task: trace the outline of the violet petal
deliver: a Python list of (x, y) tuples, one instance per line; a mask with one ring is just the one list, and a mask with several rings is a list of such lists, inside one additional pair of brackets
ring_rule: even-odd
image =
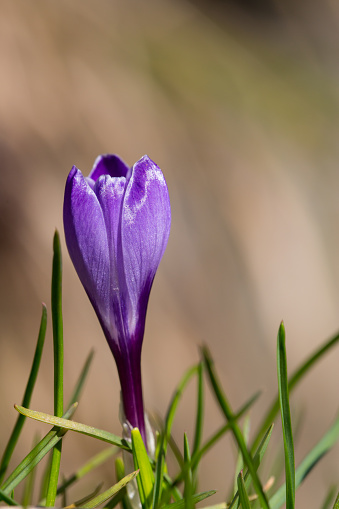
[(121, 290), (127, 286), (121, 280), (124, 276), (118, 269), (122, 262), (120, 254), (120, 246), (121, 240), (120, 229), (121, 211), (126, 184), (126, 177), (111, 177), (106, 175), (98, 179), (95, 185), (94, 190), (102, 210), (107, 234), (110, 265), (106, 277), (109, 281), (110, 293), (110, 338), (108, 338), (111, 347), (114, 353), (119, 353), (115, 350), (120, 350), (120, 346), (121, 342), (125, 341), (126, 334), (125, 325), (125, 316), (123, 316), (123, 312), (128, 295)]
[(103, 212), (95, 194), (80, 171), (74, 166), (69, 175), (66, 183), (63, 216), (66, 242), (71, 259), (82, 283), (101, 322), (108, 324), (110, 305), (110, 291), (108, 277), (110, 264), (107, 234)]
[(128, 172), (129, 172), (129, 168), (119, 156), (110, 154), (106, 154), (98, 156), (90, 173), (88, 177), (95, 181), (102, 175), (108, 175), (112, 177), (126, 177)]
[(166, 247), (170, 230), (171, 217), (170, 204), (167, 186), (163, 175), (160, 169), (148, 156), (144, 156), (133, 167), (132, 174), (127, 186), (122, 209), (121, 226), (122, 255), (125, 279), (128, 293), (131, 303), (131, 307), (129, 315), (129, 331), (136, 331), (136, 339), (143, 334), (146, 310), (150, 291), (155, 274)]

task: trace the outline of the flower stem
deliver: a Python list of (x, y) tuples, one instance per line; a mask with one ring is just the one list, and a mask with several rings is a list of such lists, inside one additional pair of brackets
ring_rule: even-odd
[(147, 449), (147, 443), (145, 429), (144, 408), (143, 401), (141, 375), (141, 370), (140, 355), (133, 355), (122, 356), (117, 363), (121, 387), (123, 407), (126, 419), (133, 428), (137, 427), (138, 428), (143, 439), (144, 443)]

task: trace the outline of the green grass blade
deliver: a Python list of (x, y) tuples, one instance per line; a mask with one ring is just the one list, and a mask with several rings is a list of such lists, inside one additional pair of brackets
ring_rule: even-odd
[(281, 322), (278, 333), (277, 342), (277, 362), (278, 382), (279, 396), (283, 436), (285, 456), (286, 497), (286, 504), (289, 509), (293, 509), (295, 506), (295, 470), (294, 449), (292, 428), (290, 412), (288, 382), (287, 365), (287, 361), (285, 343), (285, 330), (283, 322)]
[(184, 433), (184, 465), (188, 467), (185, 469), (184, 484), (184, 491), (185, 509), (194, 509), (193, 494), (193, 477), (192, 470), (190, 467), (191, 461), (191, 457), (189, 445), (186, 433)]
[(195, 426), (194, 443), (193, 441), (192, 455), (198, 451), (201, 445), (203, 429), (204, 404), (204, 396), (203, 373), (203, 363), (198, 364), (198, 371), (197, 375), (198, 380), (197, 397), (197, 409)]
[(321, 509), (330, 509), (333, 507), (332, 504), (334, 498), (336, 494), (337, 490), (336, 486), (331, 486), (329, 490), (321, 507)]
[[(273, 423), (266, 432), (253, 458), (253, 462), (256, 469), (258, 468), (266, 451), (273, 429)], [(244, 480), (246, 489), (247, 491), (249, 487), (251, 482), (251, 477), (249, 471), (247, 470), (244, 476)], [(239, 495), (237, 491), (228, 509), (233, 509), (238, 501)]]
[(338, 494), (335, 501), (333, 508), (334, 509), (339, 509), (339, 492)]
[[(92, 350), (87, 358), (74, 389), (69, 402), (68, 407), (72, 405), (76, 402), (78, 402), (83, 386), (88, 374), (91, 362), (92, 362), (94, 352)], [(45, 500), (49, 486), (49, 479), (51, 478), (53, 465), (55, 466), (55, 460), (52, 456), (49, 462), (45, 471), (45, 475), (43, 480), (42, 487), (41, 495), (40, 499)]]
[[(132, 508), (127, 492), (126, 487), (124, 487), (113, 497), (109, 501), (105, 506), (105, 509), (113, 509), (117, 504), (121, 502), (122, 509), (132, 509)], [(117, 482), (121, 481), (125, 476), (125, 469), (123, 459), (117, 456), (115, 463), (115, 470)]]
[(250, 453), (248, 450), (243, 436), (233, 413), (219, 382), (215, 371), (213, 361), (207, 348), (203, 348), (202, 353), (207, 368), (207, 372), (217, 401), (221, 409), (229, 423), (235, 439), (242, 453), (244, 461), (251, 475), (254, 487), (263, 509), (268, 509), (268, 501), (263, 489)]
[(250, 503), (245, 486), (244, 481), (243, 474), (242, 470), (238, 473), (237, 482), (239, 497), (242, 509), (250, 509)]
[[(298, 488), (305, 478), (310, 472), (321, 458), (332, 448), (339, 438), (339, 415), (332, 426), (300, 464), (296, 470), (295, 483), (296, 488)], [(271, 498), (270, 501), (270, 509), (278, 509), (286, 502), (286, 488), (284, 483)]]
[[(204, 414), (204, 380), (203, 376), (204, 366), (203, 362), (200, 362), (197, 377), (197, 406), (195, 424), (195, 429), (193, 445), (192, 454), (197, 453), (201, 446), (203, 432)], [(192, 471), (193, 481), (193, 489), (192, 494), (195, 492), (198, 484), (198, 478), (199, 474), (198, 471), (199, 463), (196, 463), (194, 467), (191, 465), (190, 467)]]
[(163, 484), (162, 497), (160, 505), (161, 508), (163, 506), (161, 505), (166, 505), (170, 503), (170, 499), (173, 498), (174, 503), (175, 502), (183, 500), (183, 496), (175, 484), (167, 473), (165, 473), (163, 479)]
[[(37, 470), (33, 469), (26, 478), (26, 479), (23, 492), (22, 501), (22, 505), (25, 507), (32, 505), (32, 500), (33, 494), (36, 475), (36, 471)], [(39, 441), (37, 437), (35, 437), (33, 444), (33, 448), (37, 445), (38, 441)]]
[[(52, 277), (51, 300), (53, 331), (54, 372), (54, 415), (60, 418), (63, 414), (63, 358), (64, 354), (63, 349), (63, 331), (62, 308), (62, 261), (60, 240), (58, 232), (56, 230), (53, 241), (53, 264)], [(50, 475), (46, 499), (46, 503), (48, 507), (53, 507), (55, 503), (60, 468), (62, 441), (59, 441), (54, 447), (52, 453), (52, 459)]]
[[(193, 496), (192, 499), (193, 500), (193, 504), (196, 504), (215, 494), (216, 492), (215, 490), (212, 490), (200, 493), (199, 493)], [(185, 501), (183, 498), (183, 500), (169, 504), (162, 506), (162, 509), (185, 509)]]
[[(231, 424), (228, 423), (217, 431), (202, 447), (192, 458), (191, 463), (193, 469), (197, 463), (199, 463), (201, 459), (208, 451), (226, 432), (231, 430)], [(253, 458), (254, 465), (258, 468), (264, 454), (265, 454), (271, 435), (273, 428), (273, 423), (268, 429), (261, 441)], [(250, 400), (244, 404), (235, 416), (234, 420), (241, 418), (247, 411), (252, 404), (254, 403), (261, 393), (259, 392), (250, 398)], [(177, 475), (172, 484), (175, 485), (184, 479), (185, 471), (185, 466), (181, 472)], [(251, 479), (248, 471), (246, 471), (245, 477), (246, 489), (248, 489)], [(238, 492), (236, 492), (230, 507), (234, 507), (234, 505), (238, 499)]]
[(13, 499), (7, 494), (2, 490), (0, 488), (0, 501), (4, 501), (7, 505), (12, 506), (19, 506), (20, 504)]
[[(14, 488), (20, 483), (41, 460), (62, 438), (66, 430), (62, 430), (58, 427), (53, 427), (37, 445), (20, 463), (3, 484), (1, 488), (8, 496)], [(67, 418), (71, 417), (77, 408), (75, 403), (65, 414), (66, 419)]]
[[(273, 455), (270, 470), (270, 476), (274, 478), (275, 480), (280, 480), (285, 474), (285, 457), (284, 442), (282, 438), (277, 445)], [(303, 421), (302, 416), (305, 410), (304, 407), (300, 405), (294, 408), (293, 425), (293, 439), (294, 443), (297, 443)], [(275, 489), (281, 482), (276, 481), (276, 485)], [(281, 419), (279, 419), (279, 426), (281, 426)]]
[[(314, 365), (333, 347), (339, 342), (339, 332), (323, 344), (304, 362), (301, 365), (291, 376), (288, 383), (289, 393), (294, 389), (301, 380)], [(268, 410), (261, 424), (251, 447), (252, 451), (256, 449), (265, 431), (274, 420), (278, 413), (280, 408), (279, 403), (279, 395), (278, 395)]]
[[(71, 396), (69, 404), (68, 403), (67, 408), (73, 404), (74, 403), (79, 401), (81, 392), (82, 392), (83, 386), (87, 378), (90, 366), (92, 362), (94, 354), (94, 353), (93, 349), (89, 354), (86, 360), (75, 387)], [(24, 406), (26, 405), (21, 405)]]
[[(47, 310), (44, 303), (42, 306), (42, 313), (39, 332), (35, 352), (31, 369), (21, 406), (29, 407), (32, 395), (39, 369), (45, 338), (47, 322)], [(6, 473), (9, 463), (18, 440), (25, 420), (25, 416), (19, 415), (1, 460), (0, 467), (0, 486)]]
[(86, 509), (90, 509), (95, 508), (102, 504), (108, 500), (112, 497), (120, 490), (126, 486), (129, 482), (137, 476), (138, 470), (126, 476), (116, 484), (90, 501), (81, 505), (82, 508)]
[(54, 507), (56, 495), (59, 476), (61, 457), (62, 441), (60, 440), (53, 448), (52, 453), (52, 457), (50, 471), (49, 475), (47, 492), (46, 497), (46, 507)]
[(24, 489), (22, 500), (22, 504), (24, 508), (25, 507), (32, 505), (32, 499), (33, 493), (36, 474), (36, 470), (32, 470), (26, 479)]
[(126, 450), (130, 451), (131, 448), (127, 441), (109, 432), (70, 420), (31, 410), (15, 405), (16, 410), (26, 416), (38, 421), (53, 425), (63, 429), (77, 432), (103, 441), (119, 447)]
[(171, 433), (173, 422), (179, 402), (183, 393), (183, 392), (191, 378), (198, 373), (199, 369), (199, 365), (197, 365), (188, 370), (183, 377), (177, 389), (172, 398), (169, 408), (167, 412), (165, 424), (165, 435), (167, 442)]
[[(239, 449), (238, 452), (235, 470), (234, 489), (233, 493), (234, 495), (237, 491), (238, 485), (239, 479), (238, 481), (239, 474), (243, 469), (244, 468), (244, 464), (242, 455)], [(249, 434), (250, 430), (250, 422), (249, 417), (248, 415), (244, 422), (243, 430), (243, 434), (245, 441), (246, 445), (248, 445)], [(254, 457), (253, 460), (254, 462)]]
[[(39, 505), (44, 506), (46, 505), (46, 499), (49, 481), (51, 468), (52, 460), (52, 454), (48, 455), (47, 460), (45, 463), (44, 467), (40, 484), (40, 495), (39, 499), (44, 501), (42, 503), (39, 502)], [(60, 428), (59, 431), (60, 433)]]
[[(61, 498), (61, 505), (63, 508), (67, 506), (68, 504), (67, 499), (67, 495), (66, 491), (64, 491)], [(64, 482), (65, 478), (63, 474), (62, 477), (62, 482)]]
[[(217, 443), (217, 441), (223, 437), (225, 433), (231, 430), (231, 425), (232, 424), (228, 423), (223, 426), (214, 434), (212, 436), (201, 448), (201, 449), (192, 455), (192, 468), (195, 468), (196, 464), (200, 462), (201, 458)], [(234, 417), (235, 422), (242, 417), (249, 409), (257, 399), (262, 392), (258, 392), (249, 399), (243, 406)]]
[(168, 444), (174, 455), (175, 459), (176, 459), (179, 466), (179, 468), (183, 468), (184, 461), (182, 453), (180, 450), (180, 449), (172, 435), (171, 435), (169, 439)]
[(62, 259), (59, 233), (56, 230), (53, 241), (53, 262), (52, 277), (51, 300), (53, 331), (54, 368), (54, 412), (55, 416), (60, 417), (63, 415), (63, 332), (62, 309)]
[(161, 497), (164, 468), (168, 442), (171, 432), (173, 422), (179, 401), (186, 386), (190, 380), (199, 370), (199, 366), (194, 366), (186, 372), (172, 398), (166, 417), (165, 424), (165, 428), (161, 436), (155, 470), (155, 479), (153, 499), (152, 505), (153, 509), (157, 508)]
[[(192, 457), (191, 466), (194, 471), (202, 458), (217, 442), (224, 434), (232, 429), (230, 423), (228, 423), (221, 427), (196, 453)], [(242, 417), (249, 409), (258, 398), (262, 392), (259, 391), (252, 396), (240, 409), (234, 417), (234, 421), (236, 421)], [(185, 469), (181, 469), (183, 470), (175, 477), (174, 485), (183, 480)]]
[(138, 429), (134, 428), (131, 432), (132, 448), (134, 463), (134, 468), (140, 471), (137, 481), (140, 499), (143, 509), (149, 509), (152, 504), (152, 500), (154, 481), (154, 475), (148, 455), (140, 433)]
[(238, 420), (245, 414), (256, 401), (259, 397), (261, 395), (261, 391), (257, 391), (254, 395), (250, 397), (248, 401), (245, 402), (245, 403), (235, 415), (234, 419)]

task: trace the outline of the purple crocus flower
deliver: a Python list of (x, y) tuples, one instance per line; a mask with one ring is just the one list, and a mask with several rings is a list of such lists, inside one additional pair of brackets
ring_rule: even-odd
[(98, 157), (90, 174), (86, 178), (74, 165), (67, 179), (64, 200), (64, 226), (66, 242), (71, 259), (97, 315), (116, 362), (120, 379), (125, 417), (132, 427), (138, 427), (145, 441), (145, 427), (141, 380), (141, 353), (149, 295), (154, 277), (168, 241), (171, 219), (170, 204), (167, 186), (161, 169), (145, 154), (131, 169), (117, 155), (103, 155)]

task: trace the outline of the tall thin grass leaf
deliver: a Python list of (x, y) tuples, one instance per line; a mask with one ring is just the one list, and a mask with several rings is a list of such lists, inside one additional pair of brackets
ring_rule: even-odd
[(173, 396), (167, 412), (165, 423), (165, 428), (161, 435), (158, 452), (155, 471), (155, 482), (154, 487), (152, 509), (157, 508), (161, 497), (162, 485), (167, 447), (168, 442), (171, 432), (173, 421), (179, 401), (186, 386), (190, 380), (199, 370), (199, 366), (194, 366), (186, 372)]
[(43, 471), (41, 480), (40, 489), (39, 505), (44, 506), (45, 506), (46, 502), (46, 498), (48, 487), (50, 475), (51, 466), (52, 462), (52, 454), (49, 454)]
[[(223, 426), (216, 432), (212, 436), (201, 448), (201, 449), (194, 454), (192, 454), (192, 468), (195, 468), (196, 465), (201, 459), (211, 448), (217, 441), (223, 437), (225, 433), (231, 430), (231, 425), (232, 424), (228, 423)], [(250, 407), (257, 399), (262, 392), (258, 392), (248, 400), (241, 408), (234, 417), (235, 422), (242, 417), (246, 413)]]
[[(34, 356), (30, 373), (23, 398), (22, 402), (22, 406), (29, 407), (33, 391), (39, 370), (42, 353), (45, 339), (47, 323), (47, 312), (46, 305), (42, 303), (42, 312), (38, 337)], [(0, 486), (6, 473), (9, 463), (18, 440), (25, 420), (25, 416), (19, 415), (16, 422), (0, 463)]]
[(329, 490), (321, 507), (321, 509), (330, 509), (333, 507), (332, 504), (334, 498), (337, 492), (337, 488), (335, 486), (331, 486)]
[[(330, 429), (329, 429), (316, 445), (304, 459), (296, 470), (295, 481), (295, 486), (297, 489), (317, 463), (333, 446), (339, 438), (339, 415)], [(286, 502), (286, 488), (284, 483), (270, 499), (270, 509), (278, 509)]]
[[(193, 456), (192, 456), (191, 464), (193, 471), (199, 463), (201, 459), (223, 435), (227, 432), (231, 430), (231, 425), (232, 424), (228, 423), (221, 427)], [(235, 422), (242, 417), (259, 397), (262, 392), (259, 391), (252, 396), (240, 409), (234, 417)], [(182, 470), (176, 477), (174, 481), (175, 484), (182, 481), (185, 473), (185, 469)], [(269, 428), (272, 429), (273, 425)]]
[(46, 498), (46, 503), (47, 507), (54, 507), (59, 477), (60, 466), (61, 458), (62, 442), (61, 440), (52, 448), (52, 455), (51, 466), (49, 475), (47, 491)]
[(243, 473), (241, 469), (237, 477), (237, 482), (239, 497), (242, 508), (243, 509), (250, 509), (250, 504), (244, 482)]
[(289, 509), (293, 509), (295, 506), (295, 472), (294, 449), (292, 428), (289, 403), (288, 377), (287, 372), (287, 363), (285, 343), (285, 330), (283, 322), (281, 322), (278, 333), (277, 342), (277, 365), (278, 379), (279, 399), (280, 403), (282, 427), (284, 444), (285, 458), (286, 495), (286, 504)]
[[(333, 347), (339, 342), (339, 332), (323, 344), (305, 361), (301, 365), (291, 376), (288, 383), (289, 394), (313, 366)], [(261, 424), (251, 447), (252, 451), (256, 449), (262, 437), (269, 425), (273, 422), (279, 411), (279, 395), (278, 395), (268, 410)]]
[[(51, 301), (53, 332), (54, 371), (54, 415), (60, 418), (63, 414), (63, 358), (64, 354), (63, 349), (63, 330), (62, 307), (62, 260), (60, 240), (58, 232), (56, 230), (53, 241), (53, 263), (52, 276)], [(47, 507), (53, 507), (55, 503), (60, 468), (62, 440), (54, 446), (52, 453), (52, 461), (46, 500)]]
[[(258, 468), (266, 451), (273, 429), (273, 423), (266, 432), (253, 458), (253, 462), (256, 468)], [(249, 471), (247, 470), (244, 475), (244, 479), (246, 490), (248, 490), (251, 481), (251, 477)], [(228, 509), (232, 509), (238, 501), (239, 495), (237, 491), (232, 500), (230, 505)]]
[[(32, 505), (32, 500), (33, 494), (36, 475), (36, 471), (34, 468), (27, 477), (25, 482), (22, 499), (22, 505), (25, 507)], [(39, 438), (35, 437), (33, 443), (33, 448), (38, 443), (38, 439)]]
[(54, 363), (54, 412), (55, 416), (60, 417), (63, 415), (63, 358), (64, 354), (63, 349), (63, 330), (62, 307), (62, 260), (60, 240), (58, 231), (55, 231), (53, 242), (53, 262), (52, 275), (51, 298), (52, 319), (53, 329), (53, 341)]
[(32, 499), (36, 474), (36, 470), (32, 470), (28, 476), (27, 476), (24, 488), (24, 491), (22, 499), (22, 503), (23, 507), (27, 507), (31, 505), (32, 505)]
[(177, 461), (180, 468), (183, 468), (184, 461), (182, 453), (180, 450), (180, 449), (172, 435), (169, 437), (168, 444), (172, 451)]
[[(68, 505), (67, 500), (67, 496), (66, 489), (62, 494), (61, 501), (62, 499), (62, 507), (66, 507)], [(66, 481), (65, 480), (65, 478), (63, 474), (62, 476), (62, 482)]]
[[(90, 366), (92, 362), (94, 354), (94, 350), (91, 350), (86, 360), (78, 379), (70, 399), (69, 403), (67, 407), (71, 406), (74, 403), (79, 401), (80, 395), (83, 388), (83, 386), (87, 378)], [(21, 405), (24, 406), (26, 405)]]
[(191, 461), (191, 457), (189, 445), (186, 433), (184, 433), (184, 462), (185, 466), (187, 465), (186, 471), (184, 479), (184, 491), (185, 509), (194, 509), (193, 494), (193, 476), (192, 471), (190, 467)]
[(200, 447), (202, 439), (203, 427), (204, 405), (204, 396), (203, 373), (203, 363), (201, 362), (198, 366), (197, 381), (198, 379), (197, 392), (197, 408), (195, 426), (194, 443), (193, 441), (192, 455), (198, 451)]
[[(243, 470), (244, 466), (243, 458), (241, 453), (239, 449), (238, 453), (235, 470), (234, 489), (233, 495), (234, 494), (235, 494), (237, 490), (238, 486), (238, 482), (239, 473)], [(249, 434), (250, 430), (250, 422), (249, 417), (248, 415), (244, 422), (243, 430), (243, 434), (245, 441), (246, 445), (248, 445)], [(253, 460), (254, 462), (254, 457)]]
[(263, 490), (262, 485), (258, 476), (256, 470), (253, 460), (246, 446), (245, 441), (237, 422), (218, 379), (215, 371), (213, 362), (209, 352), (205, 346), (202, 351), (202, 352), (213, 391), (221, 409), (230, 425), (235, 439), (242, 453), (244, 461), (250, 472), (255, 490), (257, 494), (263, 509), (268, 509), (268, 501), (266, 495)]
[(160, 506), (162, 503), (166, 505), (170, 503), (170, 499), (173, 498), (173, 501), (177, 502), (183, 500), (183, 496), (182, 494), (175, 484), (168, 475), (167, 473), (164, 473), (163, 482), (163, 487), (161, 503)]
[(186, 372), (178, 386), (176, 391), (173, 396), (166, 415), (165, 428), (165, 432), (166, 440), (168, 441), (171, 431), (174, 418), (177, 410), (178, 404), (180, 400), (184, 390), (191, 379), (194, 375), (198, 373), (199, 369), (199, 365), (192, 367)]

